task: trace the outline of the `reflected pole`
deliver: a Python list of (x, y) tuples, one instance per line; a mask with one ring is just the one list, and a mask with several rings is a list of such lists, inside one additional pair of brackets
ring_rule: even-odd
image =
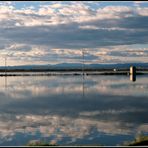
[(5, 76), (5, 91), (7, 94), (7, 76)]

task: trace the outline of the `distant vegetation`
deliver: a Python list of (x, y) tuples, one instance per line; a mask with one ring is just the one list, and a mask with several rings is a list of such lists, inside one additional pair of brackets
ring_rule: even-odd
[(132, 66), (136, 66), (137, 70), (148, 70), (148, 63), (125, 63), (109, 64), (84, 64), (84, 65), (81, 63), (58, 63), (60, 64), (50, 65), (51, 64), (45, 65), (27, 65), (15, 66), (11, 66), (7, 65), (6, 67), (4, 66), (0, 66), (0, 71), (6, 71), (4, 70), (11, 71), (43, 71), (82, 71), (82, 68), (84, 68), (84, 70), (91, 71), (106, 71), (116, 69), (119, 71), (124, 71), (129, 70), (129, 67)]

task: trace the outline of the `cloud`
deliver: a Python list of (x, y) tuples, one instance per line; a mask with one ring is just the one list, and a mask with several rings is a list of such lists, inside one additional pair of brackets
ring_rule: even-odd
[[(16, 27), (5, 30), (5, 34), (2, 37), (8, 39), (13, 42), (18, 42), (23, 44), (38, 45), (44, 45), (48, 46), (52, 48), (93, 48), (106, 46), (121, 45), (141, 44), (145, 44), (148, 43), (147, 39), (147, 35), (148, 33), (147, 29), (141, 31), (137, 30), (133, 31), (118, 30), (108, 30), (100, 29), (96, 30), (92, 29), (87, 29), (85, 30), (80, 28), (74, 27), (73, 28), (74, 24), (70, 24), (70, 25), (47, 26), (43, 26), (25, 27)], [(146, 25), (143, 25), (143, 28), (146, 28)], [(128, 23), (129, 26), (126, 27), (131, 27)]]
[[(86, 48), (91, 51), (95, 49), (105, 48), (111, 49), (110, 46), (117, 46), (117, 47), (126, 45), (128, 46), (137, 44), (146, 45), (147, 47), (148, 30), (147, 32), (148, 22), (147, 7), (142, 7), (120, 6), (109, 6), (99, 7), (99, 3), (96, 4), (96, 8), (94, 10), (93, 8), (95, 4), (81, 2), (80, 3), (70, 2), (60, 3), (62, 2), (58, 2), (54, 3), (41, 5), (37, 8), (33, 7), (26, 7), (19, 9), (15, 8), (15, 6), (10, 4), (8, 5), (0, 5), (0, 26), (1, 24), (0, 32), (2, 35), (0, 38), (1, 46), (4, 47), (11, 46), (15, 44), (19, 44), (24, 46), (18, 48), (18, 50), (28, 52), (28, 56), (31, 49), (35, 47), (41, 50), (47, 49), (46, 54), (41, 54), (42, 57), (44, 57), (51, 54), (52, 49), (61, 49), (61, 52), (63, 49), (70, 50), (81, 50), (82, 48)], [(15, 51), (14, 47), (10, 49), (6, 48), (4, 50), (9, 51)], [(119, 48), (117, 53), (113, 52), (111, 54), (115, 53), (116, 58), (118, 54), (121, 56)], [(71, 56), (67, 54), (67, 57), (65, 56), (65, 60), (69, 56), (72, 60), (74, 56), (73, 56), (71, 52)], [(63, 57), (65, 53), (59, 52), (59, 56)], [(92, 57), (95, 61), (95, 56), (91, 54)], [(52, 54), (56, 58), (57, 54)], [(110, 60), (114, 61), (110, 56)], [(75, 59), (78, 59), (78, 57), (75, 56)], [(1, 51), (4, 48), (0, 48)], [(38, 54), (34, 54), (35, 57)], [(118, 59), (114, 59), (116, 62)]]

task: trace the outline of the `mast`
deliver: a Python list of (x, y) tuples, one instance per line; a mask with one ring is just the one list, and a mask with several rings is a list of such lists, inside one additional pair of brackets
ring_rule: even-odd
[(7, 57), (5, 55), (5, 76), (7, 73)]
[(82, 73), (84, 76), (84, 49), (82, 49), (82, 60), (83, 58), (82, 65)]
[(86, 97), (85, 96), (84, 83), (84, 49), (82, 47), (82, 96), (83, 94), (82, 98)]

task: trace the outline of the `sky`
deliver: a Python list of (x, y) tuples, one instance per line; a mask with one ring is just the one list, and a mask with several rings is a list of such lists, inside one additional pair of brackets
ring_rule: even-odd
[(7, 63), (9, 66), (18, 65), (54, 64), (61, 63), (78, 63), (82, 62), (82, 50), (84, 53), (84, 60), (86, 64), (92, 64), (96, 63), (100, 64), (109, 63), (129, 63), (134, 62), (139, 63), (144, 62), (148, 62), (148, 2), (144, 1), (77, 1), (7, 1), (0, 1), (0, 66), (5, 66), (5, 57), (7, 57)]

